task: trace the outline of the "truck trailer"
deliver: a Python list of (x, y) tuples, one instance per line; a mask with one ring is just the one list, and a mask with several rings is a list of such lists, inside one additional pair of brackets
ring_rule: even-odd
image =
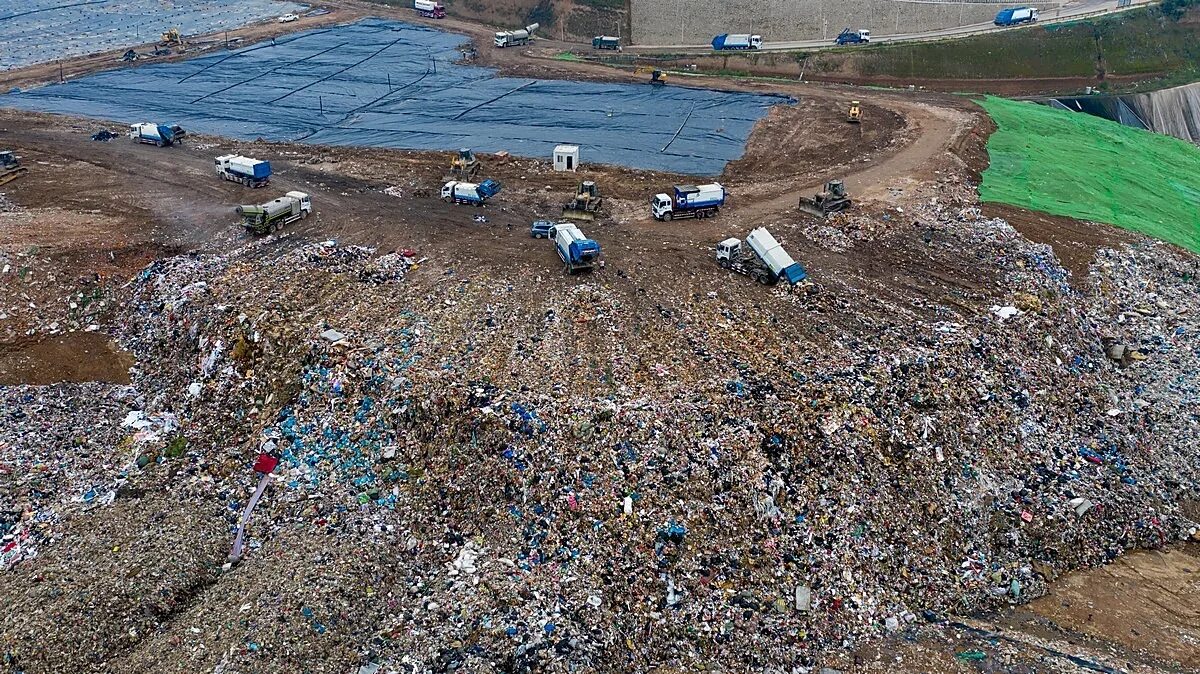
[(715, 183), (697, 186), (675, 186), (673, 197), (664, 193), (657, 194), (651, 199), (652, 213), (657, 221), (692, 218), (706, 218), (719, 214), (719, 209), (726, 202), (726, 193), (722, 185)]
[(539, 23), (533, 23), (520, 30), (512, 31), (504, 31), (495, 33), (494, 40), (495, 47), (500, 48), (515, 46), (525, 45), (532, 39), (532, 35), (539, 27)]
[(716, 36), (712, 41), (712, 48), (717, 51), (734, 50), (756, 50), (761, 49), (762, 43), (762, 37), (759, 35), (743, 34), (722, 34)]
[(182, 141), (184, 134), (183, 129), (177, 125), (161, 125), (148, 122), (131, 124), (129, 128), (128, 136), (140, 143), (153, 144), (159, 147), (171, 146)]
[(553, 228), (557, 253), (564, 264), (565, 271), (569, 274), (593, 269), (598, 262), (601, 254), (601, 247), (596, 241), (586, 238), (580, 229), (574, 223), (559, 223)]
[(428, 18), (442, 19), (446, 17), (446, 11), (444, 7), (441, 3), (434, 0), (414, 0), (414, 9), (422, 16)]
[(466, 182), (452, 181), (446, 182), (441, 191), (441, 198), (446, 201), (457, 204), (466, 204), (482, 206), (492, 197), (501, 191), (501, 184), (494, 180), (488, 179), (478, 184)]
[(765, 285), (774, 285), (782, 280), (794, 286), (808, 278), (805, 269), (789, 255), (766, 228), (758, 228), (751, 231), (744, 243), (735, 237), (719, 242), (716, 252), (716, 261), (724, 268), (748, 276)]
[(275, 232), (283, 226), (307, 217), (312, 209), (310, 194), (292, 190), (284, 196), (259, 205), (239, 205), (236, 210), (239, 215), (243, 217), (243, 225), (251, 232), (257, 234), (266, 234)]
[(258, 160), (238, 155), (224, 155), (215, 158), (215, 168), (217, 175), (226, 180), (257, 188), (269, 184), (271, 173), (271, 164), (267, 161)]
[(1010, 8), (1002, 10), (997, 14), (994, 20), (994, 25), (999, 26), (1010, 26), (1019, 25), (1025, 23), (1033, 23), (1037, 21), (1039, 17), (1039, 12), (1036, 8), (1022, 7), (1017, 8)]

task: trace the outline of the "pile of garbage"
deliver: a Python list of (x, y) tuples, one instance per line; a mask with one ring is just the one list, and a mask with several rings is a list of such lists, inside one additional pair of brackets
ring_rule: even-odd
[[(15, 618), (1, 626), (12, 658), (34, 672), (63, 662), (40, 643), (104, 640), (95, 630), (137, 630), (131, 660), (173, 671), (291, 669), (316, 656), (367, 672), (699, 669), (719, 662), (728, 669), (810, 671), (828, 648), (850, 648), (867, 636), (906, 630), (932, 612), (965, 614), (1027, 600), (1067, 569), (1104, 563), (1133, 548), (1159, 546), (1197, 534), (1184, 506), (1197, 498), (1197, 430), (1190, 421), (1200, 383), (1200, 297), (1196, 261), (1161, 245), (1102, 251), (1085, 290), (1076, 290), (1048, 247), (1030, 243), (1001, 221), (931, 210), (922, 221), (944, 221), (929, 255), (970, 254), (997, 282), (974, 311), (853, 290), (832, 280), (815, 295), (754, 287), (688, 294), (643, 283), (631, 269), (625, 286), (603, 275), (548, 292), (545, 278), (457, 273), (411, 251), (387, 253), (325, 241), (282, 251), (258, 242), (229, 254), (183, 256), (155, 262), (130, 283), (118, 339), (138, 358), (132, 386), (10, 390), (4, 409), (47, 410), (6, 430), (0, 509), (9, 589), (49, 578), (39, 611), (15, 590), (0, 590)], [(112, 545), (87, 539), (79, 522), (105, 517), (149, 494), (172, 494), (165, 508), (225, 537), (178, 545), (183, 580), (162, 587), (164, 611), (63, 621), (52, 558)], [(858, 310), (856, 331), (823, 321), (820, 336), (803, 333), (806, 317)], [(133, 605), (133, 593), (115, 582), (110, 595)], [(154, 654), (188, 652), (177, 664)], [(240, 529), (245, 545), (228, 555)]]

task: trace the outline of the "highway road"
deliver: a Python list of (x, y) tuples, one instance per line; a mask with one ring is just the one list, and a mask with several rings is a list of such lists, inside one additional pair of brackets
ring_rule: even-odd
[[(1043, 25), (1066, 22), (1121, 12), (1155, 3), (1159, 0), (1133, 0), (1128, 6), (1118, 7), (1117, 0), (1084, 0), (1044, 12), (1036, 25)], [(918, 41), (929, 41), (970, 36), (1008, 30), (1019, 30), (1030, 25), (1014, 27), (998, 27), (989, 22), (961, 26), (920, 33), (880, 35), (873, 34), (871, 44), (882, 44)], [(804, 50), (837, 48), (852, 49), (856, 46), (837, 47), (831, 38), (825, 39), (778, 42), (764, 42), (760, 51)], [(711, 44), (695, 45), (630, 45), (624, 51), (636, 53), (652, 53), (658, 51), (668, 51), (672, 53), (689, 52), (712, 52)], [(868, 23), (857, 28), (872, 29)], [(997, 12), (1003, 6), (997, 5)]]

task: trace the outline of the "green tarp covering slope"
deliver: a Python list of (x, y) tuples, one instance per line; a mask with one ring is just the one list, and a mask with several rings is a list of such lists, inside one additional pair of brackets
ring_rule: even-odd
[(988, 141), (990, 165), (984, 174), (980, 192), (983, 201), (1002, 203), (1046, 213), (1111, 224), (1155, 237), (1200, 254), (1200, 148), (1174, 138), (1127, 127), (1090, 115), (1063, 111), (1036, 104), (990, 97), (980, 102), (999, 127)]

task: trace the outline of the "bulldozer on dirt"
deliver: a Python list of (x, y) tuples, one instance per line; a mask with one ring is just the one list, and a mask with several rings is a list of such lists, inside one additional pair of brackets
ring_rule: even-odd
[(13, 151), (0, 151), (0, 186), (13, 180), (27, 172), (27, 168), (20, 165), (20, 157), (14, 155)]
[(448, 179), (457, 180), (467, 180), (476, 176), (481, 171), (481, 164), (470, 148), (462, 148), (458, 151), (458, 155), (452, 158)]
[(810, 197), (801, 197), (799, 201), (799, 210), (820, 217), (827, 217), (832, 214), (843, 211), (851, 207), (852, 202), (846, 191), (843, 180), (832, 180), (827, 182), (822, 192)]
[(568, 219), (592, 221), (602, 206), (602, 198), (595, 181), (584, 181), (579, 184), (575, 196), (563, 206), (562, 217)]
[(180, 31), (176, 26), (161, 34), (160, 42), (162, 46), (184, 46), (184, 42), (183, 37)]
[(648, 67), (640, 67), (636, 69), (635, 74), (640, 74), (642, 75), (649, 74), (650, 78), (647, 83), (654, 86), (659, 86), (666, 85), (668, 80), (666, 73), (659, 69)]
[(857, 124), (862, 122), (862, 109), (859, 101), (852, 101), (848, 111), (847, 122)]

